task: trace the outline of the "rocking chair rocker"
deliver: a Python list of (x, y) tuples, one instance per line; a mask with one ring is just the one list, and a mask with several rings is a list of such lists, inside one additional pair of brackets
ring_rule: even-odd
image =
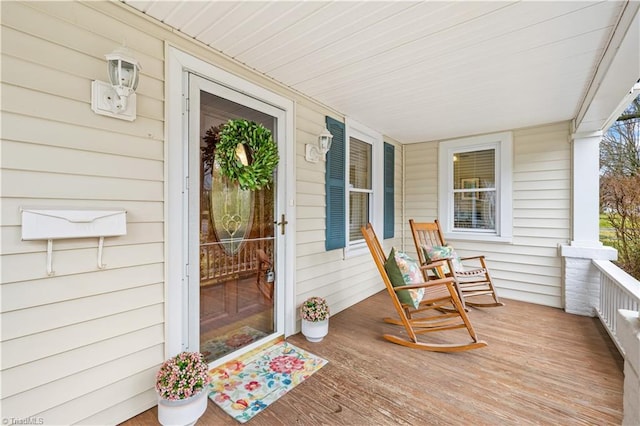
[[(454, 278), (446, 278), (417, 283), (394, 285), (385, 267), (387, 259), (371, 225), (371, 223), (361, 228), (365, 240), (380, 274), (396, 309), (399, 319), (391, 318), (383, 318), (386, 323), (404, 326), (408, 337), (402, 337), (390, 334), (384, 334), (383, 338), (391, 342), (412, 348), (431, 351), (446, 352), (456, 352), (479, 348), (487, 346), (486, 342), (479, 340), (463, 307), (455, 286)], [(452, 344), (432, 343), (426, 343), (418, 341), (418, 335), (426, 333), (458, 329), (465, 328), (472, 339), (468, 342)], [(424, 295), (417, 306), (402, 302), (398, 295), (412, 289), (424, 289)], [(440, 268), (444, 263), (440, 262), (424, 266), (430, 268)], [(454, 307), (443, 312), (442, 307)]]
[[(460, 262), (472, 260), (479, 262), (479, 267), (463, 270), (454, 263), (455, 259), (451, 258), (445, 259), (448, 267), (445, 274), (439, 273), (435, 274), (440, 278), (445, 277), (454, 277), (456, 282), (463, 304), (475, 307), (496, 307), (505, 305), (498, 298), (483, 255), (460, 258)], [(418, 223), (411, 219), (409, 221), (419, 261), (423, 265), (435, 259), (428, 259), (426, 251), (430, 247), (445, 247), (446, 243), (437, 219), (433, 222)]]

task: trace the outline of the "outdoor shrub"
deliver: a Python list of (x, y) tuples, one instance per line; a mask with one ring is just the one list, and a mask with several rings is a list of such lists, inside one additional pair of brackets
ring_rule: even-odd
[(601, 176), (601, 205), (608, 219), (615, 231), (616, 240), (611, 240), (611, 245), (618, 250), (618, 265), (628, 273), (640, 280), (640, 173), (632, 176)]

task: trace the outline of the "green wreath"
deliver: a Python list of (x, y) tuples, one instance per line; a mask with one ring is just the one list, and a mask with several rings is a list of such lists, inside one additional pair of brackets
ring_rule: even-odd
[(215, 159), (220, 166), (220, 173), (232, 180), (237, 181), (242, 190), (258, 190), (272, 183), (274, 171), (279, 161), (277, 146), (273, 140), (271, 131), (260, 124), (240, 119), (230, 120), (219, 129), (213, 128), (207, 131), (206, 142), (216, 144), (208, 149), (215, 152)]

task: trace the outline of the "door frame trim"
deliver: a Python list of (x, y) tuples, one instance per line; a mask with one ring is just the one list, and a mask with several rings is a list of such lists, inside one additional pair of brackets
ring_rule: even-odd
[(295, 232), (296, 228), (295, 191), (295, 144), (294, 133), (295, 102), (291, 100), (185, 52), (165, 42), (165, 85), (166, 103), (164, 156), (165, 160), (164, 224), (165, 238), (165, 358), (181, 352), (184, 339), (187, 312), (184, 308), (187, 296), (186, 267), (188, 217), (184, 200), (185, 180), (185, 171), (188, 166), (187, 152), (188, 142), (188, 126), (186, 110), (188, 89), (187, 72), (193, 73), (282, 109), (285, 113), (284, 138), (285, 158), (280, 160), (284, 165), (284, 177), (280, 177), (278, 184), (283, 186), (285, 203), (278, 207), (277, 217), (284, 213), (289, 223), (285, 239), (285, 249), (283, 254), (285, 268), (284, 275), (285, 285), (281, 308), (284, 312), (284, 337), (295, 333), (296, 318), (295, 301)]

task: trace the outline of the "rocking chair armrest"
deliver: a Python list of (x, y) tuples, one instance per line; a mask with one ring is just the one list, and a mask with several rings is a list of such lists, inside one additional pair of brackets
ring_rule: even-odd
[(480, 267), (485, 269), (487, 268), (485, 256), (483, 255), (477, 255), (475, 256), (466, 257), (460, 258), (461, 263), (462, 262), (467, 261), (469, 260), (474, 261), (475, 265), (480, 264)]
[(486, 257), (483, 255), (476, 255), (478, 256), (461, 257), (460, 258), (461, 261), (468, 260), (479, 259), (483, 259)]
[(439, 260), (431, 263), (427, 263), (420, 265), (420, 269), (423, 270), (428, 269), (432, 269), (437, 267), (441, 267), (445, 265), (447, 263), (446, 260)]
[(406, 290), (421, 288), (427, 288), (437, 286), (444, 284), (450, 283), (455, 286), (455, 279), (451, 277), (446, 277), (448, 278), (436, 279), (427, 282), (423, 282), (419, 283), (393, 287), (394, 291), (399, 292), (397, 291)]

